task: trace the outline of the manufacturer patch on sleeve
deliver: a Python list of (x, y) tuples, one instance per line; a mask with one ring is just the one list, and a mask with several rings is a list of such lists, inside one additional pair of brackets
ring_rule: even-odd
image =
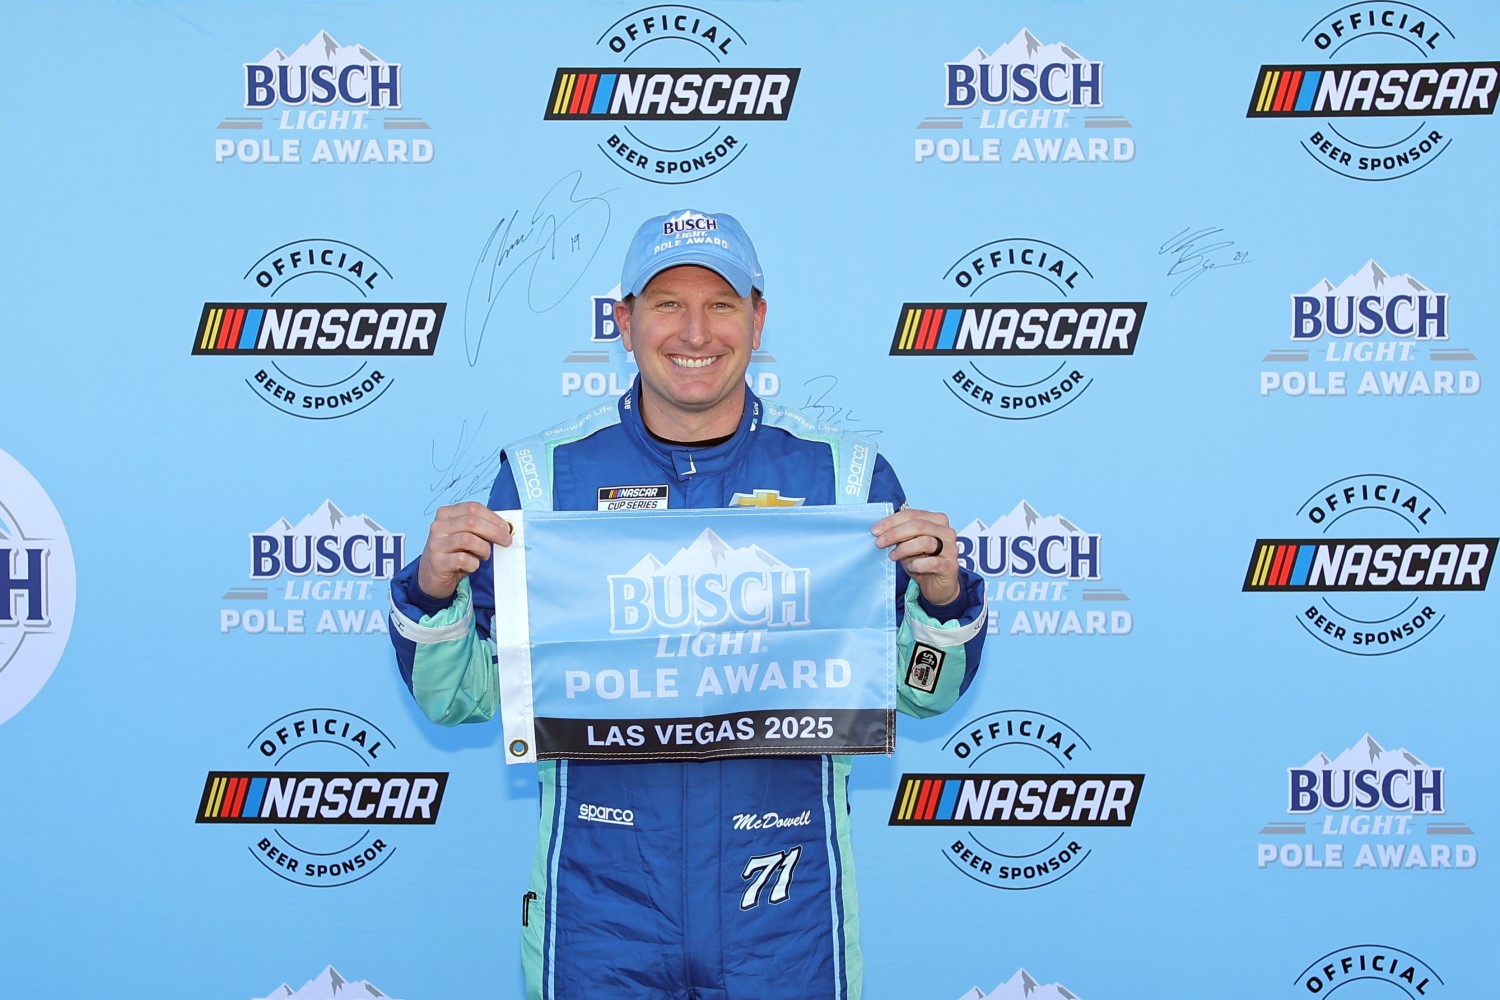
[(941, 669), (946, 653), (938, 648), (922, 643), (917, 643), (914, 648), (907, 668), (906, 681), (908, 686), (926, 693), (933, 693), (936, 688)]

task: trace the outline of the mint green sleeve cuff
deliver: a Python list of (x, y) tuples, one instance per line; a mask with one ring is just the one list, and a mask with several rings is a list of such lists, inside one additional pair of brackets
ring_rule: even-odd
[(981, 602), (976, 618), (966, 623), (959, 619), (939, 620), (930, 615), (920, 606), (920, 588), (913, 580), (906, 589), (904, 617), (897, 636), (897, 708), (905, 714), (923, 719), (947, 711), (963, 692), (969, 673), (965, 644), (983, 632), (986, 621), (986, 606)]
[(498, 674), (493, 647), (475, 632), (470, 583), (466, 578), (460, 583), (451, 606), (414, 620), (393, 605), (392, 621), (399, 634), (416, 644), (412, 670), (412, 689), (415, 700), (430, 720), (446, 726), (491, 720), (499, 709)]

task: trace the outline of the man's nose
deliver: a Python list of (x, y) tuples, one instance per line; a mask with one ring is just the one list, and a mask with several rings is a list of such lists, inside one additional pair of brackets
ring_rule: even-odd
[(695, 346), (700, 346), (708, 342), (710, 337), (707, 319), (702, 313), (696, 310), (689, 310), (686, 315), (679, 336), (685, 343)]

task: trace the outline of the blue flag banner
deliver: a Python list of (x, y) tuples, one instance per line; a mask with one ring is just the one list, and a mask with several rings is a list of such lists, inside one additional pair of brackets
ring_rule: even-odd
[(780, 510), (669, 510), (620, 513), (505, 511), (516, 537), (512, 546), (495, 549), (496, 628), (504, 727), (510, 763), (563, 758), (666, 760), (698, 760), (751, 755), (892, 752), (894, 739), (895, 651), (894, 563), (873, 542), (869, 527), (891, 511), (889, 503)]

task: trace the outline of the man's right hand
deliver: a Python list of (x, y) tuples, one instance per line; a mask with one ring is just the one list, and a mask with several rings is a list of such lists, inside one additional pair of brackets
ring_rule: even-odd
[(418, 585), (429, 597), (440, 600), (453, 596), (461, 580), (476, 570), (490, 556), (492, 545), (510, 546), (512, 539), (510, 528), (505, 520), (481, 503), (470, 501), (438, 508), (419, 563)]

